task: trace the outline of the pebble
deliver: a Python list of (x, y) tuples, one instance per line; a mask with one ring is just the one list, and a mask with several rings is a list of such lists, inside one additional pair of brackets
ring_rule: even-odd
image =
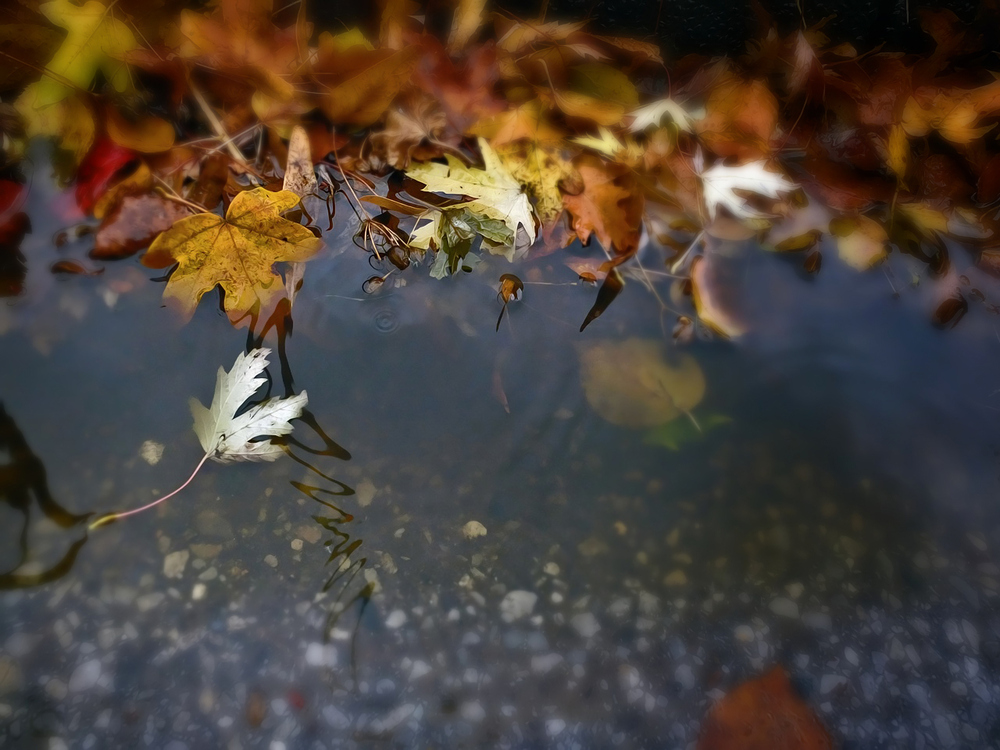
[(666, 575), (663, 581), (664, 585), (669, 586), (679, 586), (687, 583), (687, 577), (684, 571), (679, 569), (677, 569)]
[(146, 612), (160, 605), (165, 600), (165, 594), (162, 592), (151, 592), (136, 598), (135, 602), (139, 612)]
[(416, 680), (428, 674), (432, 671), (432, 667), (427, 662), (420, 660), (416, 660), (413, 664), (410, 671), (409, 678), (410, 682)]
[(167, 554), (164, 559), (163, 568), (163, 573), (167, 578), (176, 579), (182, 578), (190, 555), (189, 551), (185, 549)]
[(385, 621), (385, 626), (390, 629), (397, 629), (407, 622), (407, 615), (402, 609), (395, 609), (387, 617)]
[(485, 718), (486, 714), (485, 710), (479, 701), (471, 701), (462, 704), (460, 712), (463, 719), (472, 722), (478, 722)]
[(564, 731), (566, 727), (566, 723), (564, 720), (556, 718), (557, 719), (550, 719), (545, 721), (545, 728), (547, 736), (552, 737), (556, 737)]
[(478, 521), (473, 520), (466, 523), (462, 528), (462, 533), (465, 538), (471, 539), (486, 535), (487, 531), (486, 527)]
[(570, 623), (571, 627), (583, 638), (590, 638), (597, 634), (601, 629), (601, 627), (593, 613), (581, 613), (576, 615), (571, 618)]
[(696, 685), (697, 681), (691, 665), (683, 664), (678, 666), (674, 673), (675, 680), (686, 690), (690, 690)]
[(192, 592), (192, 600), (198, 601), (203, 600), (207, 592), (207, 586), (203, 583), (198, 583), (193, 586)]
[(822, 676), (820, 684), (820, 691), (821, 695), (826, 695), (848, 682), (847, 678), (841, 675), (828, 674)]
[(554, 577), (560, 575), (560, 567), (557, 563), (553, 562), (547, 562), (543, 568), (543, 572), (547, 575)]
[(307, 664), (314, 667), (335, 667), (338, 662), (338, 653), (334, 646), (317, 642), (313, 642), (307, 646), (304, 657)]
[(535, 656), (531, 657), (531, 669), (533, 673), (541, 675), (546, 674), (563, 661), (563, 657), (555, 652), (543, 655)]
[(22, 673), (19, 667), (13, 660), (0, 656), (0, 696), (6, 695), (21, 690), (23, 683)]
[(68, 683), (68, 688), (70, 692), (79, 692), (91, 689), (96, 686), (101, 676), (102, 669), (101, 662), (97, 659), (92, 659), (79, 665), (74, 671)]
[(798, 619), (799, 615), (799, 609), (797, 604), (789, 598), (779, 597), (771, 601), (769, 608), (775, 615), (794, 619)]
[(278, 564), (278, 558), (272, 554), (268, 554), (264, 559), (265, 564), (273, 568), (276, 568)]
[(296, 551), (300, 551), (303, 549), (304, 543), (302, 539), (296, 538), (291, 541), (290, 545), (292, 550)]
[(748, 643), (753, 641), (755, 637), (753, 629), (746, 624), (737, 626), (734, 630), (734, 636), (739, 642)]
[(375, 485), (368, 479), (363, 479), (355, 489), (357, 501), (360, 507), (364, 508), (370, 505), (377, 493)]
[(515, 590), (507, 593), (504, 597), (500, 604), (500, 609), (501, 619), (505, 622), (510, 623), (526, 617), (532, 613), (538, 598), (536, 593), (523, 590)]
[(142, 445), (140, 449), (140, 457), (150, 465), (156, 465), (161, 460), (164, 450), (164, 445), (153, 440), (146, 440)]

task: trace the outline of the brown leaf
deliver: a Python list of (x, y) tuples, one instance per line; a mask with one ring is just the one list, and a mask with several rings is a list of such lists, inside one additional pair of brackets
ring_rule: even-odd
[[(412, 160), (428, 161), (444, 154), (441, 141), (447, 124), (447, 117), (434, 101), (428, 97), (417, 98), (407, 107), (393, 107), (387, 115), (385, 127), (370, 137), (372, 157), (396, 169), (406, 169)], [(372, 165), (377, 170), (378, 162)]]
[(714, 86), (706, 103), (706, 116), (695, 124), (701, 141), (719, 156), (733, 156), (743, 159), (758, 159), (770, 155), (770, 142), (776, 127), (778, 116), (778, 103), (764, 81), (756, 80), (744, 81), (733, 75), (725, 75)]
[(644, 200), (634, 176), (628, 168), (622, 165), (609, 163), (593, 155), (585, 154), (577, 159), (575, 164), (584, 184), (583, 192), (578, 195), (564, 195), (563, 204), (573, 217), (573, 227), (583, 244), (588, 243), (592, 234), (596, 234), (605, 249), (617, 255), (632, 256), (638, 248)]
[(398, 51), (372, 50), (356, 45), (346, 50), (339, 50), (331, 38), (322, 39), (314, 76), (325, 91), (318, 103), (325, 116), (334, 123), (369, 125), (381, 118), (400, 90), (407, 84), (420, 56), (420, 47), (410, 46)]
[(697, 748), (701, 750), (832, 750), (833, 745), (829, 734), (813, 711), (794, 691), (786, 673), (781, 667), (775, 667), (763, 676), (742, 684), (713, 706), (703, 725)]
[(90, 253), (90, 257), (97, 259), (115, 259), (127, 257), (144, 248), (160, 233), (170, 228), (174, 223), (190, 213), (182, 205), (165, 199), (156, 193), (145, 193), (123, 197), (112, 212), (105, 217), (96, 233), (94, 249)]
[(696, 258), (691, 267), (692, 296), (699, 319), (715, 332), (727, 339), (738, 337), (746, 332), (745, 326), (730, 310), (726, 309), (716, 277), (717, 273), (713, 267), (711, 256)]

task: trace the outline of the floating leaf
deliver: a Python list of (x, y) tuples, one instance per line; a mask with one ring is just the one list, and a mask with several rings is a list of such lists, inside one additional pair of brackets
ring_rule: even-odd
[(407, 171), (407, 175), (423, 183), (430, 191), (469, 196), (477, 200), (462, 205), (468, 210), (504, 222), (511, 231), (513, 241), (519, 228), (524, 229), (530, 245), (536, 237), (534, 218), (528, 198), (521, 186), (485, 140), (480, 137), (479, 144), (484, 162), (484, 169), (468, 167), (455, 157), (446, 154), (447, 165), (434, 162), (415, 164)]
[(867, 270), (882, 261), (887, 255), (888, 236), (883, 226), (866, 216), (858, 216), (849, 218), (835, 219), (830, 226), (831, 232), (837, 239), (837, 245), (840, 258), (853, 268), (859, 271)]
[(46, 68), (49, 74), (43, 77), (32, 91), (29, 103), (36, 108), (43, 108), (60, 101), (78, 89), (85, 90), (89, 88), (99, 70), (116, 91), (125, 92), (132, 87), (130, 75), (124, 60), (126, 53), (138, 46), (134, 35), (127, 25), (113, 16), (113, 8), (95, 0), (90, 0), (82, 5), (76, 5), (68, 0), (54, 0), (39, 6), (39, 10), (56, 25), (66, 29), (69, 33)]
[(744, 191), (776, 199), (781, 192), (790, 192), (796, 190), (798, 186), (780, 174), (768, 171), (764, 160), (735, 166), (728, 166), (719, 162), (701, 173), (704, 190), (704, 199), (710, 218), (714, 219), (718, 207), (725, 207), (738, 219), (749, 219), (764, 218), (769, 215), (756, 209), (747, 202), (746, 198), (740, 196), (736, 191)]
[(201, 297), (217, 285), (225, 291), (225, 308), (231, 317), (240, 316), (255, 309), (264, 310), (275, 295), (283, 290), (282, 280), (273, 270), (274, 263), (280, 261), (303, 261), (322, 248), (322, 242), (304, 227), (282, 218), (280, 214), (298, 204), (299, 198), (289, 190), (273, 193), (260, 187), (237, 195), (224, 218), (212, 213), (202, 213), (182, 219), (155, 240), (142, 260), (146, 266), (160, 268), (179, 263), (167, 284), (163, 297), (176, 301), (186, 319), (192, 315)]

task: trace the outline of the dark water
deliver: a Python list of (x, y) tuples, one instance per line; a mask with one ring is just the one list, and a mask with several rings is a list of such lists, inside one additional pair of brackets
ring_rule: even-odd
[[(830, 247), (818, 277), (803, 276), (797, 259), (771, 255), (751, 245), (718, 247), (739, 287), (733, 303), (752, 331), (735, 344), (706, 338), (686, 346), (704, 371), (708, 392), (693, 414), (731, 419), (675, 451), (643, 442), (644, 433), (606, 423), (588, 405), (580, 380), (579, 348), (605, 339), (650, 338), (674, 352), (657, 300), (636, 282), (583, 334), (576, 332), (595, 295), (553, 256), (513, 267), (491, 259), (463, 277), (436, 282), (418, 267), (392, 276), (378, 296), (359, 289), (372, 272), (365, 255), (342, 237), (309, 265), (280, 361), (271, 368), (275, 391), (308, 390), (311, 419), (297, 426), (289, 456), (272, 464), (210, 465), (184, 493), (145, 515), (86, 534), (85, 514), (135, 507), (178, 486), (201, 457), (186, 405), (189, 395), (208, 401), (218, 366), (230, 367), (247, 342), (207, 298), (186, 327), (161, 306), (162, 285), (134, 260), (108, 264), (101, 276), (54, 277), (47, 268), (60, 257), (84, 258), (88, 238), (55, 248), (54, 190), (39, 169), (28, 206), (35, 229), (22, 246), (29, 268), (26, 292), (1, 307), (0, 414), (0, 534), (0, 745), (13, 748), (690, 747), (710, 703), (736, 684), (780, 663), (843, 747), (994, 747), (1000, 734), (1000, 513), (997, 506), (1000, 355), (997, 317), (977, 302), (954, 329), (936, 328), (930, 316), (952, 284), (990, 294), (989, 279), (958, 277), (967, 263), (957, 248), (949, 282), (935, 281), (912, 259), (893, 254), (886, 269), (859, 274), (841, 265)], [(497, 333), (495, 279), (512, 270), (530, 284)], [(139, 457), (145, 440), (165, 447), (155, 466)], [(467, 538), (462, 529), (474, 520), (487, 535)]]

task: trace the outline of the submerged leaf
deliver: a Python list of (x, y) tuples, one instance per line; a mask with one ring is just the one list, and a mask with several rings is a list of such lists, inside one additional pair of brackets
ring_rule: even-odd
[(664, 345), (661, 341), (630, 338), (624, 341), (600, 341), (580, 348), (581, 375), (587, 401), (601, 417), (615, 424), (631, 428), (649, 428), (662, 425), (692, 410), (705, 395), (705, 378), (697, 361), (689, 355), (681, 354), (673, 365), (664, 359)]
[(197, 399), (191, 398), (190, 403), (195, 431), (203, 448), (210, 458), (221, 463), (259, 460), (272, 461), (283, 453), (283, 449), (271, 441), (260, 438), (287, 435), (293, 430), (290, 420), (300, 417), (309, 399), (305, 391), (292, 397), (270, 399), (238, 414), (243, 406), (268, 379), (261, 374), (268, 364), (269, 349), (263, 348), (240, 354), (229, 372), (219, 367), (211, 408), (206, 408)]

